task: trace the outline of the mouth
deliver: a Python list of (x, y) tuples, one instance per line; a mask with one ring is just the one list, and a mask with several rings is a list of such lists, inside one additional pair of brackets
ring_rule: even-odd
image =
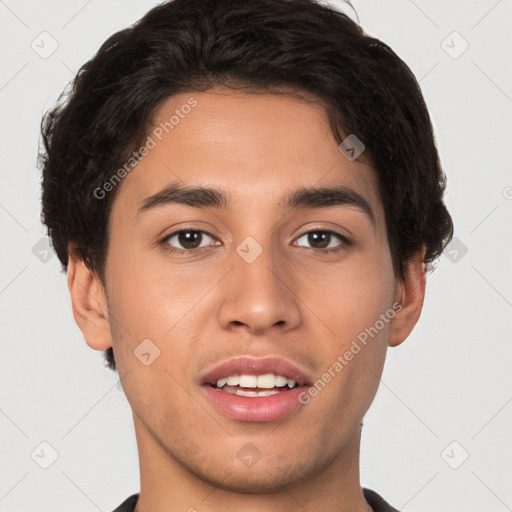
[(230, 375), (226, 377), (221, 377), (214, 383), (206, 384), (215, 389), (235, 395), (249, 397), (255, 397), (270, 396), (302, 386), (292, 378), (281, 375), (276, 375), (273, 373), (266, 373), (257, 375), (250, 374)]
[(300, 404), (298, 397), (310, 384), (311, 380), (307, 373), (300, 369), (295, 365), (281, 358), (263, 358), (240, 357), (226, 362), (218, 366), (204, 376), (201, 380), (202, 390), (216, 409), (224, 415), (237, 420), (258, 422), (273, 421), (281, 419), (287, 415)]

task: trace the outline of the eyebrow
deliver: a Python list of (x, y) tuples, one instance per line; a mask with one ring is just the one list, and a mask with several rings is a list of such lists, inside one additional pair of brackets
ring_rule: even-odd
[[(284, 211), (301, 208), (316, 209), (338, 206), (351, 206), (355, 207), (368, 216), (372, 224), (375, 225), (375, 215), (369, 203), (361, 194), (346, 186), (336, 186), (332, 187), (321, 187), (299, 188), (288, 193), (284, 202)], [(185, 186), (177, 183), (173, 183), (151, 196), (145, 199), (137, 212), (137, 217), (146, 212), (162, 206), (173, 204), (181, 204), (199, 208), (219, 208), (227, 209), (230, 203), (229, 196), (223, 191), (217, 188), (198, 186)]]

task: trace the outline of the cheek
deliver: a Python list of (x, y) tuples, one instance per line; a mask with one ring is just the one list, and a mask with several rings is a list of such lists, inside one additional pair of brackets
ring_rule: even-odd
[[(208, 294), (219, 281), (226, 270), (219, 265), (200, 270), (193, 264), (170, 265), (164, 257), (144, 257), (144, 251), (130, 255), (129, 251), (123, 251), (123, 257), (112, 251), (108, 277), (109, 310), (112, 316), (111, 326), (115, 356), (120, 372), (131, 370), (137, 373), (140, 384), (146, 386), (170, 377), (166, 370), (182, 380), (182, 375), (186, 375), (195, 359), (196, 341), (204, 337), (205, 319), (213, 318)], [(142, 342), (154, 347), (145, 340), (150, 340), (157, 348), (152, 350), (159, 354), (149, 368), (144, 367), (136, 356), (138, 348)]]
[(128, 248), (122, 251), (113, 249), (109, 256), (109, 266), (108, 270), (110, 294), (118, 321), (136, 338), (145, 337), (160, 339), (191, 309), (204, 292), (201, 278), (191, 267), (185, 265), (176, 267), (166, 264), (164, 256), (156, 258), (146, 251)]
[(395, 286), (390, 260), (383, 262), (374, 257), (355, 260), (353, 264), (324, 273), (311, 274), (305, 282), (302, 296), (307, 297), (306, 301), (317, 314), (319, 320), (329, 327), (329, 335), (337, 341), (333, 346), (337, 351), (341, 350), (361, 333), (373, 327), (378, 322), (379, 337), (385, 337), (389, 324), (381, 325), (379, 318), (391, 309)]
[(390, 297), (391, 289), (374, 287), (366, 288), (360, 281), (353, 283), (352, 291), (344, 290), (347, 292), (338, 294), (333, 301), (336, 307), (330, 306), (334, 330), (338, 335), (342, 348), (352, 341), (358, 339), (364, 342), (366, 333), (372, 332), (371, 339), (379, 340), (387, 338), (388, 322), (381, 321), (382, 315), (389, 314), (391, 307)]
[[(339, 287), (331, 286), (330, 293), (320, 297), (316, 307), (322, 312), (322, 320), (333, 332), (329, 333), (328, 340), (322, 344), (322, 372), (315, 383), (318, 399), (312, 398), (312, 411), (320, 415), (326, 408), (339, 418), (337, 425), (355, 425), (359, 423), (370, 405), (376, 393), (386, 354), (389, 324), (394, 316), (392, 305), (393, 281), (380, 272), (354, 272), (345, 275), (342, 279), (338, 280)], [(334, 442), (344, 433), (331, 425), (325, 425), (324, 437)]]
[(340, 291), (337, 296), (339, 306), (336, 325), (336, 332), (340, 333), (334, 356), (341, 356), (338, 360), (343, 367), (342, 378), (345, 382), (344, 391), (350, 389), (355, 403), (364, 403), (373, 398), (385, 358), (390, 324), (395, 315), (393, 307), (393, 298), (395, 290), (395, 283), (391, 261), (374, 257), (368, 259), (366, 263), (353, 271), (346, 279), (346, 293)]
[[(320, 380), (333, 382), (318, 394), (323, 397), (317, 404), (318, 408), (326, 403), (340, 414), (349, 416), (351, 425), (357, 423), (363, 416), (375, 395), (386, 354), (389, 326), (394, 314), (392, 303), (395, 283), (390, 260), (383, 262), (375, 256), (360, 260), (337, 275), (331, 275), (328, 291), (317, 295), (316, 311), (321, 312), (321, 319), (331, 330), (328, 335), (328, 342), (323, 343), (324, 352), (322, 356), (324, 373), (320, 376)], [(318, 388), (322, 388), (322, 384), (318, 383)]]

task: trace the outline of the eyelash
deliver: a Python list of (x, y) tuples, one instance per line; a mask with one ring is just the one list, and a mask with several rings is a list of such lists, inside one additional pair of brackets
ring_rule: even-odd
[[(341, 252), (352, 245), (352, 242), (346, 237), (337, 232), (331, 230), (314, 228), (301, 234), (298, 238), (299, 239), (310, 233), (324, 233), (332, 235), (339, 238), (342, 242), (338, 247), (324, 249), (312, 248), (308, 248), (316, 254), (329, 254)], [(160, 242), (160, 243), (167, 252), (172, 253), (185, 254), (183, 253), (203, 252), (200, 250), (208, 248), (204, 247), (193, 249), (178, 249), (169, 245), (167, 242), (172, 237), (181, 233), (191, 232), (198, 233), (202, 233), (214, 238), (216, 237), (207, 231), (187, 227), (166, 235)]]

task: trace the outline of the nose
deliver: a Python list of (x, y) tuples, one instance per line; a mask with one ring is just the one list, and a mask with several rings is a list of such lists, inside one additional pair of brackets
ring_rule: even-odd
[(277, 258), (273, 258), (270, 250), (265, 250), (255, 261), (248, 263), (235, 253), (233, 257), (233, 267), (223, 285), (221, 304), (218, 310), (219, 321), (223, 329), (244, 329), (254, 335), (261, 335), (277, 329), (281, 332), (296, 328), (302, 321), (298, 295), (291, 272), (286, 267), (286, 261), (277, 261)]

